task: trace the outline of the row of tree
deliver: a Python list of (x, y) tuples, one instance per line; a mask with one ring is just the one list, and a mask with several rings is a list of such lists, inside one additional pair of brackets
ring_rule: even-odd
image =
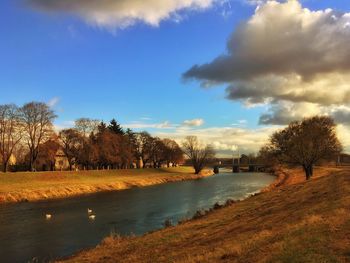
[(13, 104), (7, 105), (0, 105), (0, 155), (3, 171), (7, 171), (11, 158), (15, 157), (18, 163), (24, 163), (28, 170), (36, 170), (38, 163), (38, 159), (48, 160), (51, 164), (49, 169), (53, 169), (58, 148), (62, 150), (69, 163), (70, 169), (79, 166), (85, 169), (108, 168), (126, 168), (136, 166), (141, 168), (150, 167), (170, 166), (182, 162), (184, 153), (178, 144), (174, 140), (152, 137), (148, 132), (134, 132), (128, 128), (125, 132), (114, 118), (109, 124), (88, 118), (76, 119), (74, 128), (62, 129), (57, 135), (53, 127), (53, 122), (57, 116), (53, 110), (44, 103), (38, 102), (31, 102), (19, 107)]
[(129, 129), (124, 131), (114, 118), (108, 125), (103, 122), (98, 123), (94, 120), (84, 118), (76, 121), (75, 128), (61, 130), (58, 136), (61, 142), (62, 149), (67, 157), (70, 167), (77, 164), (88, 169), (104, 168), (121, 169), (134, 167), (135, 165), (139, 168), (144, 168), (148, 167), (159, 168), (163, 165), (177, 165), (183, 161), (183, 152), (179, 145), (174, 140), (168, 139), (161, 139), (157, 137), (152, 137), (148, 132), (142, 132), (136, 133)]

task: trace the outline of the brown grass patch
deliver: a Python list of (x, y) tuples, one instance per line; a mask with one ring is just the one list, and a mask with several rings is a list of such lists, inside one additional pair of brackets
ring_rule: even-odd
[(36, 201), (46, 199), (50, 199), (63, 198), (105, 191), (113, 191), (131, 188), (132, 187), (141, 187), (170, 182), (199, 179), (212, 174), (210, 171), (204, 171), (202, 176), (193, 174), (193, 169), (189, 167), (178, 167), (176, 168), (148, 169), (114, 170), (59, 172), (40, 172), (32, 173), (28, 172), (18, 173), (0, 173), (0, 204), (4, 203), (26, 201)]
[(350, 262), (350, 169), (333, 169), (327, 170), (323, 168), (315, 170), (321, 174), (309, 182), (299, 181), (300, 174), (298, 170), (290, 181), (291, 185), (267, 192), (223, 208), (215, 210), (201, 218), (189, 221), (175, 227), (168, 228), (138, 237), (127, 239), (108, 239), (106, 244), (102, 244), (96, 248), (82, 253), (68, 260), (68, 262), (239, 262), (243, 263), (250, 262)]

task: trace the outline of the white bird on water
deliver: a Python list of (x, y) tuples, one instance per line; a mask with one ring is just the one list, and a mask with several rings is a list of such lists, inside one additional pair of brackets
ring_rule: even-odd
[(46, 214), (46, 219), (51, 219), (52, 217), (52, 215), (50, 214)]

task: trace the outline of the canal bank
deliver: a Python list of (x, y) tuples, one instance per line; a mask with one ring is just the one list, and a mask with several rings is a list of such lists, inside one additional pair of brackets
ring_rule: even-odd
[[(1, 234), (0, 239), (0, 258), (5, 262), (21, 262), (29, 260), (35, 257), (41, 260), (48, 260), (73, 254), (82, 249), (94, 247), (112, 232), (124, 236), (139, 235), (162, 228), (165, 221), (174, 224), (187, 218), (191, 218), (198, 210), (206, 210), (210, 208), (216, 203), (223, 204), (228, 199), (241, 200), (259, 191), (274, 181), (275, 177), (268, 174), (250, 173), (235, 174), (224, 173), (198, 180), (184, 181), (157, 185), (141, 188), (134, 188), (123, 191), (104, 192), (80, 197), (50, 201), (22, 203), (16, 203), (0, 206), (0, 230)], [(89, 218), (88, 208), (95, 216), (94, 220)], [(44, 217), (47, 213), (53, 216), (49, 219)]]
[(75, 197), (78, 196), (92, 194), (99, 192), (108, 192), (128, 189), (134, 187), (142, 187), (179, 181), (198, 179), (213, 175), (213, 171), (205, 170), (199, 175), (195, 175), (193, 169), (189, 167), (176, 167), (174, 168), (148, 169), (112, 170), (105, 170), (62, 172), (38, 172), (0, 173), (0, 204), (20, 202), (28, 202)]
[(82, 252), (63, 262), (191, 262), (289, 262), (297, 260), (299, 262), (349, 262), (350, 241), (349, 237), (350, 229), (350, 200), (348, 196), (350, 189), (350, 168), (317, 168), (315, 172), (315, 178), (306, 182), (304, 176), (300, 170), (286, 170), (289, 175), (282, 188), (275, 188), (271, 191), (265, 192), (242, 201), (214, 211), (205, 216), (179, 225), (154, 232), (138, 237), (123, 237), (112, 235), (104, 240), (101, 244), (94, 249)]

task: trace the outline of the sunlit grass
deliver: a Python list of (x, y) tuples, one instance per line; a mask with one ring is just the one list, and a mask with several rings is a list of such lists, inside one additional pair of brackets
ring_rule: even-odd
[(291, 185), (255, 196), (227, 207), (216, 210), (201, 218), (184, 223), (175, 227), (171, 227), (139, 237), (122, 238), (118, 236), (114, 242), (113, 237), (109, 237), (105, 243), (92, 250), (84, 252), (72, 258), (70, 262), (207, 262), (311, 262), (315, 263), (324, 262), (350, 262), (350, 169), (332, 169), (318, 168), (315, 173), (320, 172), (316, 178), (308, 182), (301, 180), (303, 175), (298, 170), (288, 178)]
[(0, 173), (0, 202), (19, 201), (28, 200), (28, 201), (52, 198), (64, 197), (101, 191), (106, 191), (124, 189), (136, 186), (144, 186), (168, 182), (198, 178), (193, 173), (193, 169), (189, 167), (175, 167), (173, 168), (149, 169), (108, 170), (81, 171), (47, 172), (36, 172)]

